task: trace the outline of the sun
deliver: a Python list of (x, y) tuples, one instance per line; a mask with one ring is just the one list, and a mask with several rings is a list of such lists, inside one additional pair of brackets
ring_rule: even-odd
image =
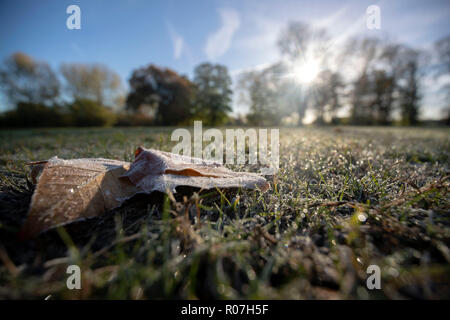
[(309, 60), (296, 64), (293, 68), (293, 73), (292, 75), (294, 79), (298, 82), (302, 84), (308, 84), (314, 81), (319, 73), (320, 72), (320, 68), (319, 64), (316, 60), (310, 59)]

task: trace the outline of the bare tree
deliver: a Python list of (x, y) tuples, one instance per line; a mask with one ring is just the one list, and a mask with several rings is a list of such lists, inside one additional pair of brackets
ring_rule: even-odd
[(403, 62), (401, 76), (399, 80), (399, 96), (398, 101), (401, 114), (401, 120), (403, 125), (414, 125), (418, 123), (421, 94), (420, 96), (420, 82), (424, 74), (421, 68), (421, 59), (426, 58), (420, 51), (408, 48), (405, 47), (402, 53), (402, 60)]
[(283, 116), (290, 112), (286, 110), (291, 109), (293, 100), (297, 100), (293, 95), (290, 84), (283, 79), (285, 72), (283, 64), (278, 63), (259, 71), (253, 71), (245, 73), (239, 78), (239, 87), (244, 90), (246, 94), (241, 96), (241, 101), (250, 106), (250, 111), (247, 117), (248, 121), (255, 125), (274, 125), (279, 124)]
[(419, 81), (422, 74), (419, 69), (422, 57), (421, 53), (403, 45), (374, 38), (362, 38), (351, 41), (349, 44), (354, 47), (354, 66), (359, 69), (356, 79), (353, 83), (351, 104), (352, 104), (351, 116), (354, 124), (379, 124), (386, 125), (391, 123), (394, 112), (398, 107), (404, 124), (415, 124), (418, 120), (420, 98), (419, 93)]
[(268, 88), (268, 82), (267, 73), (263, 72), (252, 71), (254, 72), (248, 72), (242, 75), (239, 80), (239, 88), (246, 90), (245, 95), (241, 95), (241, 101), (249, 105), (250, 109), (247, 115), (247, 119), (250, 124), (257, 125), (271, 125), (279, 123), (280, 119), (277, 115), (276, 110), (277, 109), (276, 98), (273, 91)]
[(444, 98), (446, 101), (445, 105), (442, 111), (445, 123), (450, 126), (450, 81), (448, 81), (448, 77), (450, 73), (450, 35), (444, 37), (436, 42), (434, 47), (436, 55), (437, 61), (435, 73), (435, 78), (446, 77), (447, 80), (439, 90), (444, 93)]
[(330, 122), (335, 123), (338, 110), (341, 108), (341, 95), (342, 97), (341, 89), (345, 86), (339, 73), (328, 70), (323, 70), (318, 76), (314, 84), (314, 88), (315, 92), (312, 107), (316, 116), (315, 122), (318, 124), (326, 124), (326, 116)]
[[(279, 36), (277, 43), (281, 53), (285, 58), (288, 63), (287, 67), (311, 63), (313, 62), (319, 64), (321, 69), (325, 69), (328, 48), (330, 39), (325, 29), (318, 28), (314, 28), (302, 22), (295, 21), (288, 24), (287, 28), (283, 30)], [(299, 116), (299, 124), (301, 124), (307, 107), (315, 95), (314, 89), (305, 86), (301, 87), (293, 81), (288, 82), (284, 81), (285, 88), (289, 92), (290, 106), (292, 107), (291, 112), (297, 112)]]
[(306, 53), (316, 56), (323, 56), (323, 51), (327, 49), (329, 37), (325, 29), (314, 28), (302, 22), (295, 21), (288, 24), (287, 28), (282, 31), (278, 39), (277, 44), (282, 54), (293, 60), (305, 58)]
[(446, 74), (450, 74), (450, 35), (448, 35), (437, 41), (434, 46), (437, 54), (438, 60), (438, 75)]
[(373, 123), (373, 92), (371, 83), (370, 74), (373, 71), (374, 65), (380, 54), (380, 40), (375, 38), (364, 38), (360, 39), (351, 39), (347, 45), (353, 48), (354, 53), (352, 58), (359, 62), (353, 64), (357, 71), (356, 80), (353, 81), (351, 96), (351, 119), (354, 124), (369, 124)]

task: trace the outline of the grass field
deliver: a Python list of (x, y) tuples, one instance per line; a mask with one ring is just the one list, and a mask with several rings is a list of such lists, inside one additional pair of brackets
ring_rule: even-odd
[[(52, 230), (29, 242), (18, 242), (14, 236), (24, 221), (34, 185), (26, 181), (30, 172), (25, 163), (35, 160), (44, 160), (56, 155), (62, 158), (100, 157), (131, 161), (137, 145), (170, 151), (174, 143), (170, 142), (171, 128), (95, 129), (48, 129), (0, 132), (0, 298), (84, 298), (124, 298), (139, 299), (143, 298), (298, 299), (347, 299), (450, 298), (450, 206), (448, 193), (450, 182), (450, 129), (364, 128), (343, 127), (339, 128), (325, 128), (281, 129), (280, 134), (280, 172), (270, 180), (271, 188), (265, 193), (238, 190), (193, 192), (188, 189), (181, 190), (175, 201), (162, 194), (140, 196), (128, 201), (121, 207), (101, 217), (69, 225), (64, 229)], [(82, 290), (67, 290), (66, 285), (66, 268), (68, 264), (78, 264), (82, 270)], [(373, 263), (381, 267), (381, 290), (368, 290), (366, 286), (366, 268)], [(234, 166), (235, 170), (250, 169)]]

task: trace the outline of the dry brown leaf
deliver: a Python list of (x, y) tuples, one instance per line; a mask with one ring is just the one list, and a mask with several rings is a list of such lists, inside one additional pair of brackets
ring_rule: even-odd
[(38, 182), (32, 198), (27, 219), (20, 233), (22, 239), (32, 238), (51, 228), (87, 218), (98, 216), (107, 211), (118, 207), (126, 200), (138, 193), (150, 193), (154, 191), (167, 192), (175, 192), (176, 186), (190, 186), (204, 189), (241, 187), (249, 189), (258, 188), (263, 191), (267, 190), (269, 186), (264, 177), (258, 174), (232, 171), (219, 164), (151, 149), (147, 150), (140, 147), (136, 151), (135, 161), (131, 164), (119, 161), (106, 159), (80, 159), (64, 160), (56, 157), (46, 161), (32, 163), (33, 167), (31, 174), (32, 180)]
[(267, 190), (269, 186), (265, 178), (258, 174), (245, 172), (235, 172), (226, 168), (222, 165), (214, 162), (151, 149), (146, 149), (139, 147), (136, 152), (136, 158), (124, 176), (126, 177), (140, 189), (146, 192), (158, 191), (163, 192), (169, 191), (174, 192), (177, 186), (189, 186), (203, 189), (224, 188), (236, 188), (241, 187), (247, 189), (253, 189), (258, 188), (263, 191)]
[(34, 168), (39, 168), (32, 171), (32, 179), (35, 180), (39, 170), (42, 172), (32, 198), (30, 207), (26, 221), (20, 233), (22, 239), (31, 238), (48, 229), (75, 221), (100, 215), (105, 211), (119, 207), (126, 199), (130, 198), (138, 192), (137, 187), (125, 179), (119, 179), (129, 167), (130, 163), (105, 159), (85, 159), (63, 160), (55, 157), (45, 162), (36, 163)]

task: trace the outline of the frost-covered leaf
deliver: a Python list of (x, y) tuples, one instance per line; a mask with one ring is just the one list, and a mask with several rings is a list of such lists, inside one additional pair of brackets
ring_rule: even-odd
[(196, 187), (204, 189), (223, 188), (234, 188), (241, 187), (247, 189), (253, 189), (258, 188), (263, 191), (267, 190), (269, 186), (265, 178), (258, 174), (245, 172), (236, 172), (228, 169), (222, 165), (214, 162), (151, 149), (137, 148), (135, 161), (131, 165), (125, 176), (138, 187), (146, 192), (158, 191), (165, 192), (168, 190), (174, 193), (177, 186), (187, 186)]
[(236, 188), (240, 187), (248, 189), (258, 188), (263, 191), (267, 190), (269, 186), (264, 177), (258, 174), (232, 171), (219, 164), (157, 150), (137, 148), (135, 161), (131, 165), (127, 162), (105, 159), (79, 159), (65, 160), (55, 157), (47, 161), (32, 163), (33, 167), (31, 174), (32, 180), (38, 183), (32, 198), (27, 219), (20, 233), (22, 239), (31, 238), (51, 228), (79, 220), (98, 216), (109, 210), (119, 207), (123, 202), (138, 193), (150, 193), (154, 191), (167, 192), (175, 192), (176, 186), (189, 186), (203, 189), (224, 188)]
[(30, 207), (26, 221), (20, 233), (21, 238), (31, 238), (46, 230), (56, 226), (63, 225), (74, 221), (97, 216), (106, 211), (120, 206), (124, 200), (130, 198), (138, 192), (137, 187), (125, 179), (119, 179), (127, 170), (130, 163), (106, 159), (84, 159), (64, 160), (55, 157), (45, 162), (36, 163), (32, 172), (32, 179), (36, 179), (37, 174), (42, 171), (32, 198)]

